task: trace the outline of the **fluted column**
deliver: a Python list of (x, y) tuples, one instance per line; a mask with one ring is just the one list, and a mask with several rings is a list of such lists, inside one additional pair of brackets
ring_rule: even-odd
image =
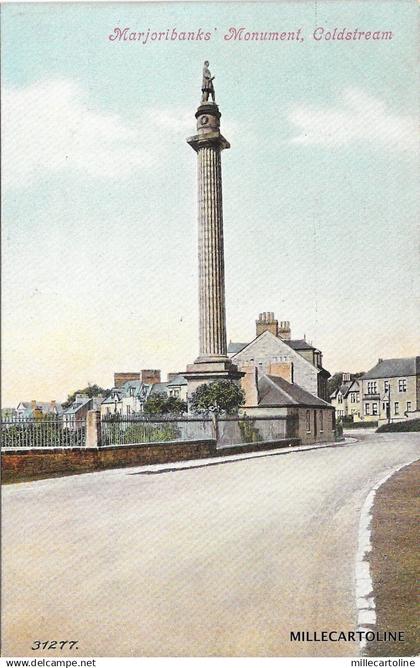
[(209, 145), (199, 148), (198, 153), (198, 240), (199, 276), (199, 360), (226, 357), (226, 332), (224, 268), (223, 216), (221, 163), (220, 147)]
[(192, 364), (188, 364), (185, 376), (188, 383), (188, 394), (190, 398), (201, 384), (223, 379), (238, 382), (243, 375), (227, 356), (226, 331), (224, 259), (221, 153), (223, 149), (230, 148), (230, 144), (220, 133), (220, 113), (217, 105), (211, 101), (199, 106), (195, 115), (197, 120), (197, 134), (187, 139), (188, 144), (197, 152), (198, 192), (198, 252), (199, 274), (199, 355)]

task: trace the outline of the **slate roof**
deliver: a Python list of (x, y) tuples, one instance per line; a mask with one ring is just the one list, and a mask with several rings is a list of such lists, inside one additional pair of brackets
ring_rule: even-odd
[(150, 395), (154, 394), (161, 393), (167, 394), (167, 385), (169, 385), (165, 382), (166, 383), (156, 383), (151, 385)]
[(117, 389), (113, 388), (113, 389), (109, 395), (109, 396), (105, 398), (102, 402), (104, 404), (113, 404), (115, 400), (114, 397), (115, 393), (117, 396), (117, 401), (121, 401), (123, 394), (121, 390), (122, 389)]
[(230, 354), (236, 354), (245, 348), (249, 343), (233, 342), (230, 341), (229, 343), (227, 352)]
[(340, 391), (344, 398), (346, 397), (352, 384), (353, 384), (353, 381), (350, 381), (350, 382), (343, 384), (336, 389), (331, 395), (332, 398), (335, 398), (338, 394)]
[[(282, 341), (288, 345), (293, 349), (298, 351), (301, 350), (318, 350), (314, 346), (310, 344), (304, 339), (286, 340), (279, 337)], [(245, 343), (243, 342), (234, 342), (230, 341), (228, 347), (228, 353), (234, 354), (238, 353), (246, 347), (250, 342)]]
[(295, 350), (317, 350), (317, 348), (310, 344), (304, 339), (298, 339), (294, 340), (290, 339), (292, 340), (284, 340), (285, 343)]
[[(51, 402), (36, 401), (36, 408), (41, 409), (43, 413), (56, 413)], [(18, 404), (31, 412), (32, 410), (32, 401), (27, 402), (23, 401)], [(61, 403), (56, 402), (55, 407), (57, 414), (63, 414), (63, 409)]]
[(330, 404), (306, 391), (298, 385), (289, 383), (282, 378), (269, 375), (262, 375), (258, 381), (259, 395), (259, 406), (264, 406), (289, 407), (294, 406), (318, 408), (325, 407), (331, 407)]
[(83, 400), (75, 401), (64, 411), (64, 414), (68, 415), (76, 413), (80, 408), (90, 402), (91, 402), (91, 398), (87, 398)]
[(174, 386), (176, 386), (187, 385), (187, 381), (184, 376), (183, 376), (179, 374), (175, 377), (169, 382), (167, 383), (167, 387)]
[(395, 358), (380, 360), (375, 366), (362, 376), (362, 380), (369, 379), (375, 379), (410, 376), (420, 375), (420, 356), (404, 358)]

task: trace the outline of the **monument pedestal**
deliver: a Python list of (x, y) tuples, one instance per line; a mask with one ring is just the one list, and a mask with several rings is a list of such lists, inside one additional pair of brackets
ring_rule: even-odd
[(239, 371), (237, 367), (227, 357), (216, 361), (196, 361), (192, 364), (187, 365), (187, 370), (183, 375), (186, 379), (188, 383), (188, 396), (190, 397), (200, 385), (222, 380), (228, 380), (239, 384), (240, 380), (245, 374)]

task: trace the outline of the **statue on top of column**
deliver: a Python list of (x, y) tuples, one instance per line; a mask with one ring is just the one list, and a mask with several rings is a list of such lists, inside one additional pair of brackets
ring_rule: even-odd
[(207, 103), (210, 94), (214, 103), (215, 101), (215, 93), (213, 84), (214, 76), (212, 78), (209, 68), (209, 61), (205, 61), (203, 66), (202, 91), (202, 96), (201, 103), (203, 104)]

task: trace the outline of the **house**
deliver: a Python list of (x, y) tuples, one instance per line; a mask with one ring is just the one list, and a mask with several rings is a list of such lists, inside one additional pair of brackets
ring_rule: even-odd
[(168, 380), (166, 385), (167, 389), (168, 396), (178, 398), (183, 401), (187, 402), (187, 381), (184, 376), (180, 373), (168, 373)]
[(256, 338), (248, 343), (229, 342), (228, 354), (234, 364), (241, 370), (251, 364), (257, 368), (260, 374), (270, 374), (273, 365), (275, 365), (277, 376), (282, 366), (284, 378), (290, 382), (295, 383), (313, 395), (317, 396), (327, 403), (329, 399), (327, 385), (330, 374), (322, 365), (322, 352), (304, 339), (291, 339), (290, 321), (278, 321), (274, 316), (274, 312), (265, 312), (260, 314), (256, 324)]
[(123, 389), (114, 387), (111, 391), (109, 395), (103, 400), (100, 406), (100, 412), (102, 417), (119, 414), (122, 415), (122, 401), (124, 393)]
[(100, 408), (102, 417), (115, 414), (119, 414), (123, 416), (138, 415), (143, 413), (145, 403), (152, 394), (163, 393), (168, 394), (167, 383), (155, 382), (152, 384), (147, 384), (140, 380), (131, 380), (126, 382), (121, 387), (114, 387), (108, 397), (102, 401)]
[(47, 416), (56, 417), (60, 417), (63, 412), (62, 404), (53, 400), (49, 402), (33, 400), (29, 402), (23, 401), (18, 403), (16, 410), (16, 418), (20, 420), (25, 419), (35, 419)]
[(363, 421), (378, 421), (379, 425), (388, 422), (397, 422), (420, 417), (420, 356), (413, 357), (384, 359), (380, 358), (375, 366), (362, 376), (359, 380), (361, 384), (362, 416)]
[(352, 379), (350, 373), (343, 373), (341, 385), (330, 395), (330, 402), (335, 408), (337, 418), (353, 417), (353, 421), (360, 421), (362, 411), (360, 395), (360, 384), (358, 379)]
[(81, 421), (85, 420), (89, 410), (94, 410), (99, 408), (103, 400), (103, 396), (91, 397), (85, 394), (76, 394), (75, 400), (73, 402), (62, 414), (63, 422), (63, 426), (69, 428), (73, 428), (76, 426), (81, 424)]
[(245, 394), (245, 403), (239, 412), (250, 417), (260, 418), (284, 416), (292, 426), (288, 428), (288, 436), (301, 438), (302, 444), (321, 442), (330, 442), (335, 440), (335, 412), (333, 406), (317, 396), (310, 393), (296, 383), (287, 381), (284, 377), (275, 373), (262, 374), (251, 364), (247, 367), (243, 367), (244, 375), (240, 382)]

